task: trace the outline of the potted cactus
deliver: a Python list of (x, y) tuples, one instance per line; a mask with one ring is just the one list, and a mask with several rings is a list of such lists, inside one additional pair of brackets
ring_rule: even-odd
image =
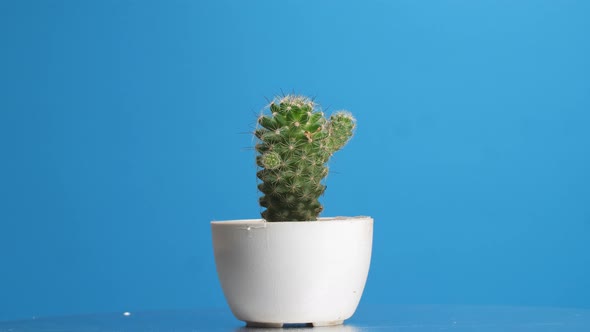
[(267, 109), (258, 119), (255, 131), (259, 186), (262, 219), (215, 221), (211, 222), (216, 268), (225, 297), (234, 315), (249, 326), (281, 327), (285, 324), (307, 324), (315, 326), (338, 325), (352, 316), (360, 300), (368, 274), (372, 244), (373, 220), (369, 217), (343, 217), (319, 218), (323, 208), (319, 201), (326, 188), (323, 182), (328, 173), (327, 163), (331, 156), (348, 142), (355, 130), (355, 120), (349, 112), (338, 111), (327, 118), (313, 100), (303, 96), (287, 95), (273, 100)]

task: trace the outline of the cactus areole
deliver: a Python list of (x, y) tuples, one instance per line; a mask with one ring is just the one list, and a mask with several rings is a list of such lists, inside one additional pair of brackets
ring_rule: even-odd
[(259, 168), (256, 175), (260, 181), (258, 188), (262, 194), (258, 201), (264, 209), (261, 215), (267, 222), (284, 221), (316, 221), (323, 208), (318, 200), (325, 190), (324, 180), (328, 173), (327, 163), (332, 155), (346, 144), (352, 136), (355, 128), (355, 118), (347, 111), (337, 111), (327, 118), (312, 99), (302, 96), (288, 95), (273, 100), (269, 107), (270, 114), (264, 113), (258, 119), (255, 134), (258, 141), (255, 148), (257, 152), (256, 162)]

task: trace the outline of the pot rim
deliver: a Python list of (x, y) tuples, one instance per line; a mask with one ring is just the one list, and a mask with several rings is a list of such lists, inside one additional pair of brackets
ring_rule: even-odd
[(262, 224), (266, 226), (269, 225), (292, 225), (299, 224), (297, 225), (325, 224), (336, 224), (348, 222), (364, 222), (362, 221), (373, 223), (373, 218), (369, 216), (336, 216), (334, 217), (321, 217), (314, 221), (286, 221), (268, 222), (263, 219), (247, 219), (225, 220), (218, 221), (218, 220), (211, 221), (211, 225), (225, 225), (229, 226), (232, 225), (258, 225)]

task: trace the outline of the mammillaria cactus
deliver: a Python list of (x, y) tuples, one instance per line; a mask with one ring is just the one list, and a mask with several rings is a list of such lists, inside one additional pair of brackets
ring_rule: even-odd
[(258, 119), (258, 127), (255, 131), (255, 135), (258, 139), (256, 146), (257, 155), (256, 162), (260, 168), (256, 175), (262, 182), (257, 186), (263, 194), (259, 200), (260, 205), (265, 208), (261, 215), (267, 221), (315, 221), (323, 209), (318, 199), (325, 191), (323, 180), (328, 174), (327, 162), (332, 155), (346, 144), (352, 136), (355, 125), (355, 119), (350, 113), (343, 111), (334, 112), (327, 120), (322, 111), (317, 108), (313, 100), (303, 96), (288, 95), (281, 98), (276, 98), (270, 104), (270, 114), (263, 114)]

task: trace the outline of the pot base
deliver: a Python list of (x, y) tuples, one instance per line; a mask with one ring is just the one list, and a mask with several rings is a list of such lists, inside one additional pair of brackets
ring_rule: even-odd
[(263, 328), (282, 328), (284, 324), (282, 323), (272, 323), (254, 322), (246, 322), (246, 326), (248, 327)]
[[(292, 324), (276, 323), (253, 322), (246, 322), (246, 326), (248, 327), (267, 328), (281, 328), (285, 325), (290, 325)], [(301, 324), (310, 327), (314, 327), (333, 326), (342, 325), (344, 321), (342, 320), (338, 320), (334, 321), (331, 321), (317, 322)]]
[(335, 320), (337, 321), (333, 321), (317, 322), (311, 323), (313, 327), (329, 326), (333, 326), (342, 325), (344, 321), (342, 320)]

